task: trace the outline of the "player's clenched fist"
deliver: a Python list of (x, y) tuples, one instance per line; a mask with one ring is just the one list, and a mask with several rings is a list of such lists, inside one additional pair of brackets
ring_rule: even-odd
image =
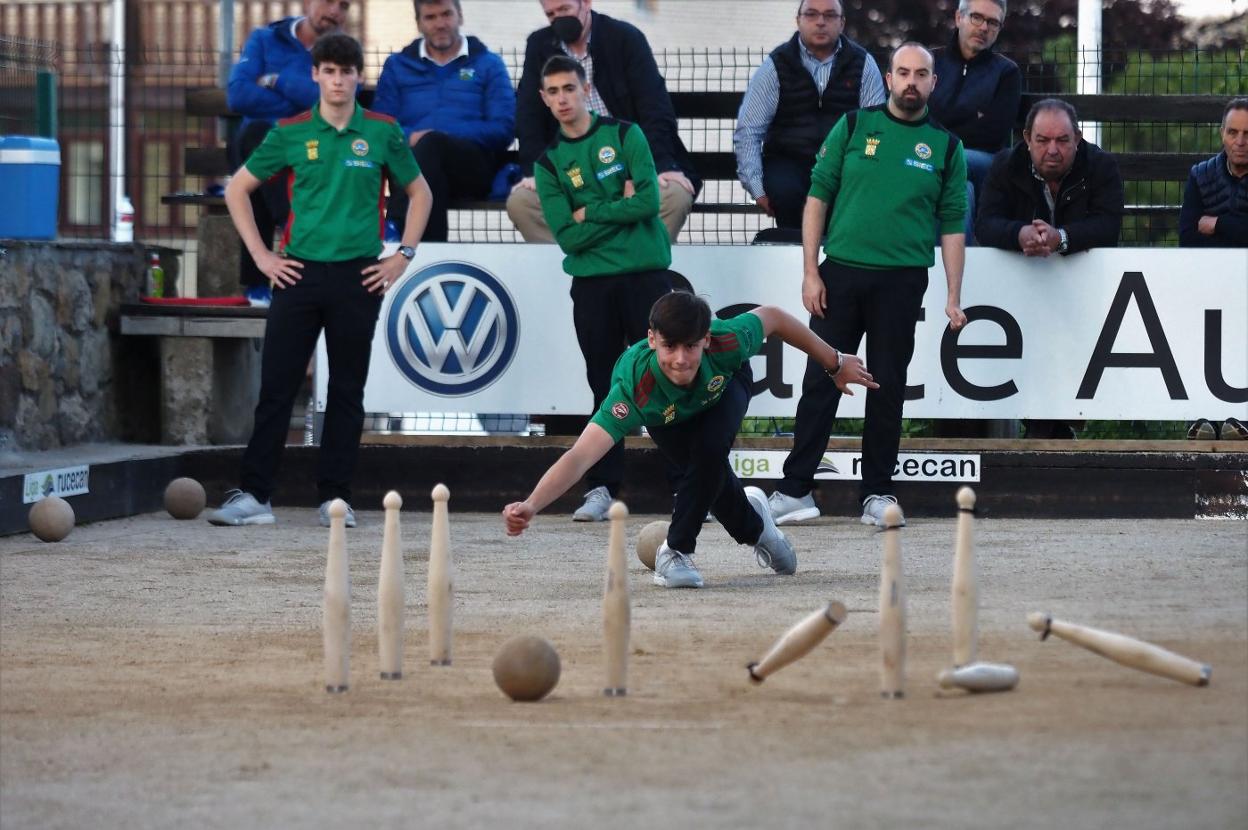
[(502, 515), (506, 527), (506, 531), (509, 536), (516, 536), (521, 534), (529, 525), (532, 518), (536, 512), (533, 507), (526, 502), (516, 502), (508, 505), (504, 508)]

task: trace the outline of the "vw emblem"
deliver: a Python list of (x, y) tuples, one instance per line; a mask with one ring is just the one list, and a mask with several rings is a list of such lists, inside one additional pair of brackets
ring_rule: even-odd
[(444, 262), (428, 265), (405, 280), (394, 296), (386, 316), (386, 340), (391, 359), (404, 376), (421, 389), (442, 396), (461, 396), (473, 394), (489, 386), (507, 369), (515, 355), (519, 334), (518, 317), (514, 300), (496, 277), (478, 266), (462, 262)]

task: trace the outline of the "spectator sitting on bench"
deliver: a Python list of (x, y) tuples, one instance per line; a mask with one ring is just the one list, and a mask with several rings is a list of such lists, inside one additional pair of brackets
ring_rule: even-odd
[[(1074, 106), (1062, 100), (1051, 98), (1034, 103), (1026, 117), (1022, 143), (996, 154), (986, 178), (979, 203), (975, 229), (979, 244), (1043, 258), (1056, 254), (1066, 255), (1096, 247), (1117, 247), (1124, 209), (1124, 184), (1113, 155), (1082, 139)], [(1074, 426), (1061, 420), (1024, 420), (1025, 438), (1074, 439)]]
[[(460, 0), (414, 0), (417, 28), (422, 36), (385, 61), (377, 87), (372, 109), (396, 117), (433, 194), (433, 208), (423, 241), (446, 241), (448, 237), (447, 204), (452, 198), (481, 199), (487, 197), (515, 130), (515, 96), (504, 62), (477, 38), (460, 34), (463, 18)], [(390, 199), (389, 216), (400, 229), (407, 206), (406, 194), (395, 190)]]
[(884, 83), (875, 60), (859, 45), (843, 35), (844, 17), (840, 0), (803, 0), (796, 15), (797, 31), (790, 40), (772, 50), (753, 74), (741, 103), (733, 139), (739, 181), (763, 211), (775, 219), (778, 228), (797, 230), (795, 241), (800, 241), (800, 230), (815, 157), (824, 139), (845, 112), (885, 103)]
[[(276, 121), (310, 109), (319, 99), (319, 88), (312, 78), (311, 48), (318, 37), (340, 28), (350, 7), (350, 0), (306, 0), (305, 16), (285, 18), (253, 31), (245, 43), (238, 63), (232, 68), (227, 91), (229, 110), (244, 116), (240, 129), (229, 143), (227, 150), (231, 167), (237, 169), (260, 145)], [(284, 181), (271, 180), (250, 195), (259, 235), (271, 247), (274, 230), (285, 224), (289, 211), (289, 200)], [(240, 255), (240, 282), (251, 305), (268, 306), (271, 301), (271, 287), (268, 279), (257, 266), (246, 246), (242, 244)]]
[(994, 155), (1009, 146), (1011, 129), (1019, 109), (1022, 85), (1020, 69), (1012, 60), (994, 51), (993, 47), (1006, 20), (1006, 0), (961, 0), (955, 15), (955, 33), (947, 46), (934, 50), (938, 82), (930, 102), (932, 116), (962, 140), (967, 164), (968, 181), (971, 185), (968, 218), (968, 245), (973, 243), (972, 234), (976, 204)]
[[(1192, 167), (1186, 185), (1179, 220), (1180, 247), (1248, 247), (1248, 96), (1230, 100), (1224, 111), (1220, 129), (1223, 150), (1211, 158)], [(1203, 417), (1189, 426), (1188, 438), (1248, 439), (1248, 428), (1236, 418), (1229, 418), (1218, 427)]]
[(517, 92), (516, 132), (519, 143), (519, 160), (525, 178), (514, 187), (507, 201), (507, 213), (527, 242), (554, 242), (554, 238), (544, 219), (533, 176), (533, 165), (558, 136), (559, 124), (541, 99), (542, 71), (549, 58), (560, 53), (572, 57), (584, 67), (589, 81), (589, 109), (597, 115), (635, 123), (640, 127), (653, 154), (660, 187), (660, 218), (674, 242), (702, 186), (678, 133), (674, 107), (645, 35), (631, 24), (591, 11), (592, 0), (539, 0), (550, 25), (529, 35), (521, 78)]

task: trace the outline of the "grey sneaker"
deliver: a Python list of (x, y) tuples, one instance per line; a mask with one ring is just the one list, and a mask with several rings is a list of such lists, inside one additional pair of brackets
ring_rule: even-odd
[(573, 520), (579, 522), (592, 522), (603, 521), (607, 518), (607, 514), (612, 502), (611, 496), (606, 486), (597, 486), (586, 493), (584, 502), (572, 515)]
[[(333, 500), (326, 500), (320, 506), (318, 511), (320, 526), (327, 528), (331, 526), (331, 519), (329, 513), (329, 507)], [(345, 521), (345, 527), (351, 528), (355, 528), (357, 524), (355, 515), (349, 503), (346, 508)]]
[(671, 549), (664, 540), (656, 553), (654, 575), (654, 584), (667, 588), (701, 588), (704, 584), (703, 579), (688, 555)]
[(276, 521), (269, 502), (261, 504), (252, 494), (235, 488), (227, 493), (227, 499), (219, 509), (211, 512), (207, 518), (211, 524), (220, 526), (273, 525)]
[[(869, 495), (863, 503), (863, 513), (860, 520), (862, 524), (883, 527), (883, 513), (889, 506), (898, 504), (896, 497), (891, 495)], [(899, 527), (903, 527), (907, 524), (903, 515)]]
[(813, 499), (813, 494), (808, 494), (800, 498), (791, 497), (777, 490), (770, 497), (767, 501), (771, 517), (777, 525), (793, 523), (814, 519), (820, 517), (820, 512)]
[(756, 559), (761, 567), (771, 567), (777, 574), (790, 575), (796, 572), (797, 560), (795, 551), (785, 535), (777, 528), (772, 516), (768, 499), (761, 489), (754, 487), (745, 487), (744, 491), (753, 508), (763, 522), (763, 530), (755, 546)]

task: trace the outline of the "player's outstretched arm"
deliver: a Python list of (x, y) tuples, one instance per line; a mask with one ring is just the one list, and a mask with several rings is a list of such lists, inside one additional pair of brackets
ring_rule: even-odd
[(762, 320), (765, 336), (777, 335), (785, 342), (803, 351), (822, 366), (843, 393), (849, 395), (855, 394), (848, 388), (852, 383), (870, 389), (879, 389), (878, 385), (867, 371), (863, 362), (857, 356), (840, 352), (825, 342), (806, 325), (782, 309), (774, 306), (760, 306), (751, 311)]
[(509, 504), (504, 509), (502, 514), (508, 536), (517, 536), (525, 530), (534, 516), (569, 489), (599, 460), (615, 445), (615, 439), (601, 427), (591, 422), (586, 427), (571, 448), (566, 452), (548, 469), (526, 500)]

